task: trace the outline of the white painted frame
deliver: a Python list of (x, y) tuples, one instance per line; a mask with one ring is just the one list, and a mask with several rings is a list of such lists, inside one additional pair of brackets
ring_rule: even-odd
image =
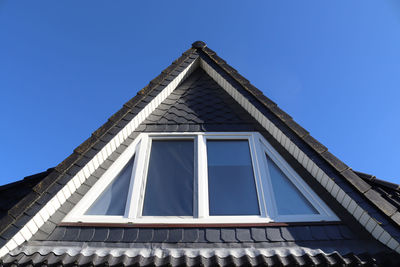
[[(123, 153), (65, 218), (62, 222), (111, 223), (133, 223), (138, 224), (155, 223), (159, 224), (228, 223), (253, 223), (286, 222), (335, 221), (340, 220), (308, 186), (301, 178), (259, 133), (251, 132), (185, 132), (181, 133), (142, 133), (135, 140)], [(195, 147), (194, 152), (195, 168), (193, 206), (194, 216), (141, 216), (144, 201), (147, 176), (152, 140), (169, 140), (194, 140)], [(207, 148), (207, 140), (248, 140), (259, 207), (260, 215), (246, 216), (209, 216)], [(319, 213), (311, 215), (279, 215), (277, 211), (264, 152), (268, 155), (287, 176)], [(126, 208), (124, 216), (108, 216), (84, 215), (97, 198), (108, 186), (135, 154), (135, 159)]]
[[(135, 182), (136, 173), (140, 165), (139, 163), (140, 159), (138, 155), (140, 155), (140, 144), (144, 141), (140, 138), (136, 138), (128, 147), (106, 171), (102, 176), (91, 188), (85, 195), (65, 217), (64, 216), (63, 222), (114, 222), (127, 223), (129, 222), (128, 218), (131, 207), (131, 201), (129, 201), (132, 197), (132, 192)], [(93, 204), (107, 187), (114, 181), (117, 176), (131, 159), (134, 155), (135, 156), (127, 199), (124, 216), (106, 215), (86, 215), (84, 214)]]
[[(319, 197), (304, 181), (283, 158), (259, 133), (258, 136), (260, 147), (259, 154), (261, 151), (260, 158), (262, 159), (260, 162), (261, 167), (265, 172), (265, 184), (266, 182), (265, 191), (266, 197), (268, 197), (267, 208), (269, 214), (275, 221), (284, 222), (313, 221), (339, 221), (339, 219), (333, 212)], [(277, 204), (274, 195), (273, 188), (268, 168), (267, 159), (265, 155), (266, 153), (270, 158), (286, 176), (290, 181), (298, 190), (318, 212), (318, 214), (298, 215), (282, 215), (278, 213)]]

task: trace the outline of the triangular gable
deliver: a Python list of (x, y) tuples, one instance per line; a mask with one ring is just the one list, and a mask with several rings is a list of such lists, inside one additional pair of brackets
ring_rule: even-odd
[[(203, 69), (256, 120), (261, 124), (275, 142), (283, 147), (291, 155), (340, 203), (377, 239), (390, 248), (400, 252), (399, 243), (397, 239), (389, 229), (392, 223), (398, 226), (396, 219), (398, 215), (397, 209), (378, 195), (375, 191), (344, 164), (328, 152), (326, 148), (314, 139), (285, 113), (220, 58), (202, 42), (196, 42), (187, 52), (142, 90), (119, 111), (111, 117), (107, 123), (100, 128), (86, 141), (80, 146), (45, 179), (34, 188), (35, 192), (26, 197), (10, 211), (8, 216), (1, 221), (2, 229), (3, 244), (0, 250), (0, 257), (4, 255), (32, 237), (38, 230), (67, 200), (85, 182), (94, 183), (93, 178), (99, 170), (100, 165), (107, 164), (111, 157), (118, 157), (118, 150), (124, 142), (131, 142), (130, 137), (148, 117), (198, 65)], [(383, 212), (387, 217), (391, 217), (385, 225), (379, 225), (368, 211), (369, 204), (353, 200), (363, 194)]]
[[(248, 197), (261, 204), (254, 209), (260, 209), (263, 220), (259, 220), (267, 223), (268, 219), (286, 221), (299, 221), (338, 220), (331, 211), (301, 180), (285, 162), (261, 135), (255, 133), (264, 132), (263, 127), (253, 118), (227, 93), (200, 68), (197, 68), (156, 108), (136, 130), (141, 133), (120, 157), (124, 159), (117, 159), (91, 190), (62, 222), (118, 223), (127, 222), (144, 224), (146, 220), (136, 218), (146, 213), (140, 214), (142, 208), (135, 209), (130, 213), (130, 206), (141, 206), (141, 202), (145, 197), (138, 199), (133, 196), (144, 196), (144, 189), (141, 185), (136, 191), (137, 184), (147, 184), (142, 170), (149, 171), (167, 168), (171, 165), (161, 166), (163, 162), (168, 160), (169, 156), (174, 157), (175, 153), (164, 155), (164, 159), (155, 166), (142, 167), (146, 163), (141, 158), (151, 157), (150, 151), (146, 150), (152, 143), (146, 133), (165, 143), (168, 139), (163, 138), (167, 133), (168, 138), (189, 138), (193, 140), (213, 138), (214, 142), (220, 140), (219, 145), (227, 144), (227, 138), (241, 139), (242, 145), (251, 144), (260, 149), (252, 150), (253, 163), (249, 166), (261, 172), (256, 171), (253, 179), (258, 181), (257, 192), (264, 192), (257, 197), (255, 184), (250, 185), (249, 191), (254, 190)], [(235, 197), (226, 200), (226, 205), (222, 204), (222, 199), (219, 199), (221, 212), (227, 212), (227, 207), (231, 206), (231, 218), (226, 217), (219, 222), (256, 222), (253, 218), (237, 218), (241, 213), (236, 215), (232, 208), (243, 204), (247, 198), (242, 191), (243, 187), (231, 188)], [(179, 186), (178, 180), (171, 184), (166, 181), (167, 175), (163, 172), (159, 172), (164, 177), (157, 184), (166, 183), (155, 188), (153, 193), (160, 197), (161, 191)], [(209, 199), (206, 192), (201, 196), (200, 189), (187, 197), (188, 204), (195, 198), (194, 208), (202, 209), (200, 200), (204, 194), (204, 199)], [(213, 219), (206, 212), (202, 215), (192, 213), (193, 220), (175, 218), (175, 223), (196, 223), (195, 218), (204, 218)], [(206, 172), (196, 172), (196, 178), (192, 177), (192, 184), (188, 191), (193, 190), (193, 185), (210, 179), (204, 176)], [(202, 165), (201, 157), (206, 157), (206, 153), (200, 153), (203, 149), (199, 147), (196, 151), (196, 165)], [(285, 200), (292, 207), (291, 212), (276, 200), (278, 191), (280, 195), (280, 200)], [(231, 182), (235, 173), (233, 172), (226, 176), (228, 180), (223, 182), (225, 191)], [(172, 194), (158, 205), (167, 207), (176, 194)], [(152, 222), (172, 223), (171, 218), (152, 219)], [(274, 172), (279, 175), (268, 184), (270, 172)], [(237, 144), (239, 140), (233, 140), (225, 149)], [(205, 189), (210, 193), (212, 188), (217, 190), (218, 184)], [(229, 162), (218, 160), (217, 165), (229, 164)], [(180, 164), (170, 170), (179, 173), (175, 168), (179, 168)], [(277, 163), (286, 169), (286, 175)], [(214, 150), (210, 155), (215, 155), (219, 150)], [(173, 216), (173, 210), (169, 210), (169, 216)], [(126, 200), (129, 189), (133, 190)], [(221, 193), (214, 193), (216, 197), (220, 197)], [(177, 202), (185, 203), (180, 197)], [(125, 169), (129, 169), (130, 173), (126, 175)], [(297, 202), (296, 206), (292, 205), (293, 200)], [(232, 205), (232, 201), (237, 201), (236, 205)], [(197, 219), (197, 223), (206, 222)], [(119, 213), (115, 213), (115, 209), (119, 209)], [(235, 168), (231, 164), (229, 169)], [(214, 218), (214, 223), (219, 221)], [(124, 196), (122, 200), (118, 196)]]

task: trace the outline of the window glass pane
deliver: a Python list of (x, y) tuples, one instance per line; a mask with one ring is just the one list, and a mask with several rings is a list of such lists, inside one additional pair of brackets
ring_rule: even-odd
[(268, 167), (272, 184), (275, 200), (277, 207), (279, 215), (290, 215), (319, 214), (318, 212), (293, 184), (275, 163), (266, 155), (268, 164)]
[(247, 140), (207, 140), (207, 147), (208, 173), (209, 201), (209, 215), (258, 215), (260, 214), (254, 176), (253, 171), (249, 147)]
[(87, 215), (124, 215), (128, 192), (129, 191), (130, 179), (132, 174), (132, 170), (134, 161), (134, 156), (123, 169), (105, 190), (85, 213)]
[(145, 195), (142, 216), (193, 216), (193, 197), (194, 175), (194, 140), (153, 140), (152, 143), (148, 171)]

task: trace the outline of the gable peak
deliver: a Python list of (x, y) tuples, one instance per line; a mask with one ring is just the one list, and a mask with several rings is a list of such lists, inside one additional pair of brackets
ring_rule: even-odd
[(193, 44), (192, 42), (192, 46), (193, 48), (197, 48), (201, 49), (206, 47), (208, 45), (204, 42), (199, 40), (197, 42), (196, 40)]

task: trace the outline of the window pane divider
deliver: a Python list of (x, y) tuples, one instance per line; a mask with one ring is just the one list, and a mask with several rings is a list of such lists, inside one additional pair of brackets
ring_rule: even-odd
[(209, 217), (209, 210), (208, 189), (208, 179), (207, 162), (207, 158), (206, 137), (203, 135), (199, 135), (197, 139), (198, 159), (198, 216), (200, 218), (205, 218)]
[[(253, 133), (249, 139), (249, 144), (251, 155), (252, 161), (255, 180), (257, 193), (259, 202), (260, 214), (263, 217), (268, 217), (267, 205), (266, 203), (263, 182), (263, 177), (265, 177), (265, 171), (263, 168), (260, 145), (257, 136), (256, 138)], [(269, 195), (268, 193), (267, 196)]]
[(135, 170), (133, 174), (135, 178), (135, 182), (133, 186), (129, 211), (128, 218), (136, 219), (140, 215), (142, 203), (142, 196), (143, 192), (142, 188), (145, 183), (144, 178), (145, 180), (145, 166), (149, 144), (149, 136), (144, 134), (141, 139), (141, 145), (137, 154), (137, 165)]

